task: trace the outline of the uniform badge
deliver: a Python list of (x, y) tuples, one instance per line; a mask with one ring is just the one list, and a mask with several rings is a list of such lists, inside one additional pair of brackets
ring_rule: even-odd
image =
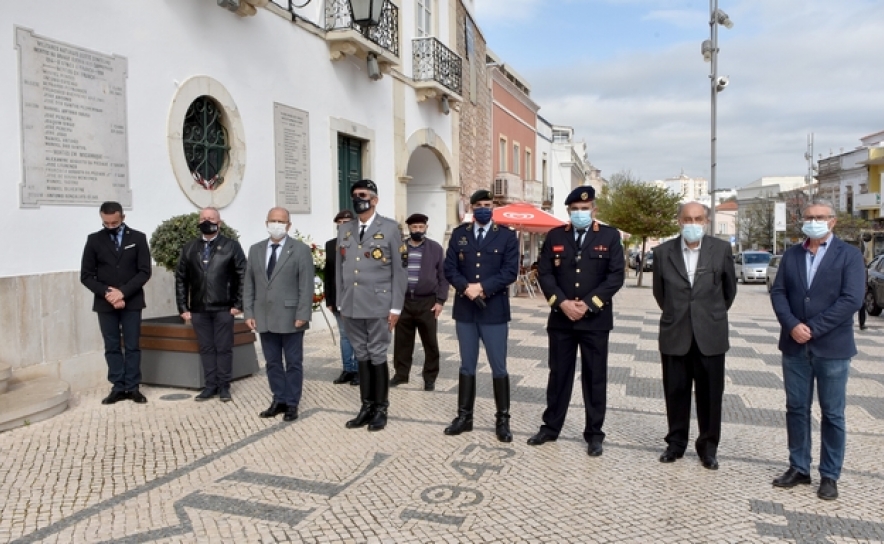
[(593, 232), (599, 232), (599, 226), (598, 222), (594, 221), (593, 224)]
[(554, 258), (554, 266), (559, 267), (561, 264), (561, 260), (560, 258), (556, 258), (555, 260)]
[(564, 245), (555, 245), (552, 247), (552, 251), (555, 253), (560, 253), (564, 252)]
[(464, 254), (461, 250), (461, 252), (459, 252), (459, 259), (460, 261), (464, 261)]
[(381, 249), (379, 248), (374, 248), (371, 252), (371, 257), (375, 259), (375, 260), (379, 260), (383, 258), (383, 253)]
[(346, 248), (342, 246), (341, 248), (340, 246), (340, 255), (343, 257), (347, 256), (346, 255)]
[(402, 244), (399, 249), (399, 252), (402, 254), (407, 254), (407, 246), (404, 244)]
[(586, 201), (590, 198), (589, 197), (588, 192), (582, 192), (580, 196), (581, 200)]
[(364, 257), (369, 258), (372, 256), (370, 254), (367, 250), (364, 254)]
[(375, 233), (377, 234), (373, 235), (373, 239), (384, 239), (384, 235), (381, 233)]
[(468, 245), (468, 242), (466, 237), (464, 236), (462, 236), (458, 243), (459, 246), (463, 246)]
[(602, 252), (606, 252), (610, 249), (609, 248), (603, 245), (599, 245), (593, 248), (596, 251)]
[(344, 237), (346, 239), (348, 239), (350, 237), (351, 233), (351, 231), (347, 231)]

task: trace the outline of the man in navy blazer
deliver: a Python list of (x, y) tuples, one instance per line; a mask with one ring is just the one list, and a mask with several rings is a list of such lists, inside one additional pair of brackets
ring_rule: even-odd
[(108, 201), (102, 204), (99, 211), (103, 228), (89, 235), (83, 251), (80, 275), (81, 283), (94, 293), (93, 311), (97, 313), (99, 324), (105, 347), (105, 356), (108, 367), (108, 380), (113, 384), (111, 393), (101, 401), (104, 405), (128, 399), (140, 404), (146, 403), (147, 399), (140, 391), (141, 370), (140, 331), (142, 310), (146, 307), (143, 287), (151, 276), (151, 258), (146, 236), (124, 223), (125, 217), (122, 206), (117, 202)]
[(790, 468), (773, 482), (773, 486), (790, 488), (800, 484), (810, 484), (811, 442), (811, 409), (815, 380), (822, 418), (819, 471), (821, 479), (817, 494), (820, 499), (831, 500), (838, 498), (837, 483), (842, 467), (846, 441), (845, 409), (847, 381), (851, 357), (857, 353), (853, 331), (853, 316), (862, 304), (865, 288), (865, 269), (861, 252), (831, 234), (836, 223), (834, 207), (829, 202), (815, 201), (802, 211), (802, 230), (808, 238), (803, 244), (792, 246), (784, 253), (777, 276), (771, 290), (771, 301), (781, 327), (779, 347), (782, 353), (783, 380), (786, 393), (787, 425)]

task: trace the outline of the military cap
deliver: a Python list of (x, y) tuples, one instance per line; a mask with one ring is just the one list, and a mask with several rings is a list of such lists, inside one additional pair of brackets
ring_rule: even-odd
[(415, 213), (408, 217), (405, 222), (408, 226), (416, 223), (427, 224), (428, 222), (428, 218), (425, 214)]
[(591, 186), (582, 186), (574, 189), (565, 199), (565, 205), (567, 206), (575, 202), (586, 202), (593, 201), (595, 196), (595, 189)]
[(349, 210), (342, 210), (334, 217), (333, 221), (336, 222), (346, 219), (347, 220), (352, 220), (354, 217), (353, 213)]
[(372, 180), (366, 179), (355, 181), (351, 187), (351, 194), (358, 189), (366, 189), (375, 193), (378, 194), (377, 186)]
[(471, 195), (470, 200), (471, 205), (475, 204), (479, 201), (488, 200), (493, 200), (492, 194), (489, 190), (485, 189), (481, 189), (476, 191)]

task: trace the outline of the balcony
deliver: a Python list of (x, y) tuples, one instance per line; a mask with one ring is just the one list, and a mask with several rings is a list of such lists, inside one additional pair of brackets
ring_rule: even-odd
[(520, 177), (514, 174), (507, 172), (496, 173), (493, 185), (493, 197), (496, 202), (506, 204), (522, 201), (523, 197), (522, 181)]
[(551, 211), (553, 207), (554, 201), (554, 187), (547, 187), (543, 192), (541, 206), (544, 211)]
[(880, 209), (881, 205), (881, 193), (875, 192), (865, 192), (867, 193), (854, 194), (853, 201), (854, 209), (863, 210), (876, 209)]
[(429, 98), (447, 96), (450, 102), (457, 107), (461, 101), (462, 83), (462, 59), (455, 53), (434, 37), (414, 38), (412, 45), (413, 49), (413, 77), (418, 96), (418, 101), (422, 102)]
[(376, 27), (364, 28), (353, 22), (349, 0), (326, 0), (325, 9), (325, 18), (326, 40), (329, 46), (331, 60), (340, 60), (347, 54), (365, 60), (369, 54), (374, 54), (383, 73), (389, 73), (391, 67), (400, 65), (398, 24), (399, 20), (398, 7), (389, 0), (385, 0), (380, 24)]

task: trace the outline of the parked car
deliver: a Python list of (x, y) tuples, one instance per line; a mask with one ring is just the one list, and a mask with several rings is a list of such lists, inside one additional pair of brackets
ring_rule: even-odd
[(767, 266), (766, 273), (766, 283), (768, 292), (771, 292), (772, 285), (775, 280), (778, 270), (779, 266), (782, 256), (778, 255), (774, 255), (770, 260)]
[(638, 265), (638, 257), (641, 252), (634, 250), (629, 253), (627, 260), (627, 266), (631, 269), (637, 269)]
[(772, 253), (761, 251), (745, 251), (738, 254), (735, 259), (737, 279), (745, 284), (749, 282), (765, 282), (767, 266), (772, 257)]
[(648, 251), (645, 256), (643, 260), (643, 264), (642, 269), (645, 271), (653, 271), (653, 267), (654, 255), (653, 251)]
[(868, 265), (868, 280), (864, 303), (867, 313), (872, 316), (879, 316), (884, 308), (884, 255), (879, 255)]

